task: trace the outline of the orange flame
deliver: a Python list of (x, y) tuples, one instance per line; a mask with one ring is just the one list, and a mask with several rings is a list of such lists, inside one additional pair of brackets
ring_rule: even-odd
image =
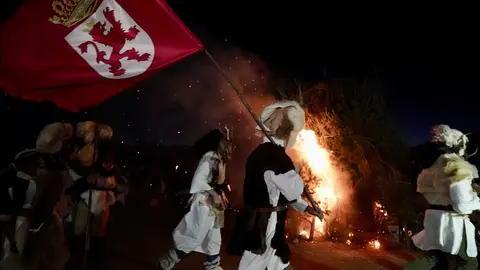
[(374, 213), (377, 219), (379, 218), (383, 218), (388, 217), (388, 212), (383, 205), (379, 202), (374, 202)]
[[(313, 130), (305, 130), (305, 129), (300, 132), (295, 145), (294, 148), (299, 154), (301, 159), (306, 162), (311, 171), (312, 175), (315, 179), (315, 183), (313, 187), (310, 187), (314, 193), (313, 196), (322, 210), (326, 210), (331, 211), (336, 205), (340, 197), (339, 193), (339, 189), (336, 185), (337, 175), (337, 171), (333, 166), (330, 159), (330, 153), (323, 147), (319, 143), (316, 135)], [(315, 225), (315, 230), (323, 234), (326, 232), (325, 224), (325, 220), (321, 221), (317, 218)]]
[(373, 240), (369, 242), (369, 246), (373, 249), (376, 249), (377, 250), (381, 248), (381, 245), (379, 241), (377, 240)]
[(309, 235), (309, 232), (305, 230), (301, 230), (303, 231), (300, 231), (299, 235), (305, 237), (307, 237), (308, 239)]

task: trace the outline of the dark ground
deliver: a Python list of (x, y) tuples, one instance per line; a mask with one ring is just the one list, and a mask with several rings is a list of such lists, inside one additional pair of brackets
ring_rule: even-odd
[[(159, 207), (155, 208), (149, 207), (150, 198), (144, 198), (140, 195), (145, 192), (136, 192), (137, 196), (129, 199), (127, 206), (113, 209), (110, 226), (108, 231), (107, 248), (103, 263), (90, 263), (87, 269), (92, 270), (100, 269), (105, 270), (109, 269), (122, 270), (155, 270), (155, 259), (171, 246), (171, 232), (182, 217), (182, 212), (163, 209)], [(390, 269), (401, 269), (404, 264), (413, 257), (405, 252), (370, 251), (362, 249), (352, 249), (345, 245), (326, 242), (318, 243), (291, 243), (293, 256), (291, 261), (294, 269), (299, 270), (307, 270), (316, 269), (320, 270), (351, 269), (359, 270)], [(173, 269), (182, 269), (189, 270), (202, 269), (203, 258), (202, 254), (191, 254)], [(226, 270), (232, 270), (237, 269), (240, 258), (226, 255), (222, 251), (222, 267)], [(70, 264), (66, 269), (77, 270), (82, 269), (82, 263), (81, 256), (73, 255)], [(228, 236), (234, 219), (232, 213), (228, 213), (226, 227), (223, 232), (224, 242), (228, 241)]]

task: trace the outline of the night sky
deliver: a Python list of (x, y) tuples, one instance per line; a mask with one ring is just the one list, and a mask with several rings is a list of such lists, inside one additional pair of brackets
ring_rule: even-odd
[[(427, 141), (430, 125), (444, 123), (460, 129), (480, 130), (474, 111), (478, 95), (479, 53), (477, 49), (434, 46), (419, 47), (413, 42), (405, 42), (408, 46), (397, 44), (387, 48), (344, 48), (339, 45), (364, 45), (363, 41), (358, 39), (342, 42), (333, 39), (323, 22), (292, 10), (291, 5), (276, 6), (274, 12), (271, 6), (250, 5), (239, 1), (216, 1), (168, 1), (172, 7), (194, 33), (199, 37), (237, 85), (246, 87), (245, 94), (258, 114), (262, 106), (274, 100), (274, 87), (280, 85), (282, 81), (297, 78), (311, 82), (324, 79), (324, 69), (328, 77), (351, 77), (360, 78), (374, 75), (375, 69), (389, 90), (385, 94), (396, 127), (404, 140), (413, 145)], [(82, 120), (93, 119), (111, 124), (115, 131), (116, 140), (131, 144), (142, 142), (169, 144), (190, 144), (211, 128), (225, 125), (234, 126), (241, 138), (257, 143), (253, 137), (254, 125), (234, 94), (202, 52), (172, 66), (145, 82), (120, 94), (96, 107), (77, 114), (63, 112), (48, 105), (21, 101), (8, 97), (2, 97), (2, 117), (6, 126), (12, 131), (10, 137), (22, 138), (22, 134), (33, 129), (40, 130), (45, 123), (63, 120)], [(295, 10), (310, 10), (313, 6), (294, 6)], [(329, 43), (336, 48), (328, 48)]]

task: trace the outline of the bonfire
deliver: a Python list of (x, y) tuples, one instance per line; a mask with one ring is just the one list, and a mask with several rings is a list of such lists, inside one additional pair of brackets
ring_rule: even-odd
[(319, 220), (318, 218), (312, 219), (309, 225), (299, 226), (298, 230), (298, 234), (309, 238), (328, 237), (331, 233), (329, 230), (328, 224), (345, 218), (339, 210), (339, 206), (344, 206), (345, 200), (349, 200), (350, 192), (345, 184), (345, 180), (337, 167), (333, 163), (328, 150), (321, 145), (314, 131), (309, 129), (304, 129), (299, 134), (294, 150), (293, 156), (302, 166), (301, 174), (306, 183), (308, 189), (313, 196), (320, 208), (329, 213), (323, 221)]
[[(332, 150), (328, 149), (328, 140), (333, 136), (321, 136), (320, 132), (331, 131), (331, 127), (327, 131), (324, 124), (318, 118), (314, 118), (307, 114), (307, 128), (300, 132), (293, 150), (290, 154), (295, 161), (301, 165), (301, 175), (305, 182), (308, 190), (321, 209), (328, 213), (323, 221), (306, 215), (301, 215), (300, 221), (295, 223), (295, 232), (297, 237), (309, 240), (329, 240), (337, 242), (342, 242), (350, 246), (355, 238), (357, 233), (354, 229), (349, 218), (353, 210), (352, 201), (353, 188), (350, 177), (335, 158), (333, 154)], [(367, 248), (380, 249), (381, 245), (377, 238), (364, 240)], [(382, 216), (387, 217), (387, 212), (380, 206), (378, 211)], [(376, 201), (373, 207), (381, 205)]]

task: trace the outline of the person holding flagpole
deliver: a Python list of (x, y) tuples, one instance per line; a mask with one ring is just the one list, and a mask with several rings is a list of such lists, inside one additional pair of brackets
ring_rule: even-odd
[[(250, 155), (247, 160), (244, 187), (244, 209), (240, 212), (227, 250), (229, 254), (242, 256), (238, 270), (278, 270), (291, 269), (289, 262), (290, 252), (288, 245), (285, 240), (285, 231), (286, 211), (291, 208), (300, 212), (304, 211), (323, 219), (323, 213), (308, 205), (301, 197), (304, 190), (304, 184), (292, 161), (285, 151), (291, 148), (294, 144), (298, 134), (304, 127), (305, 117), (303, 109), (297, 101), (283, 100), (265, 107), (260, 116), (260, 121), (268, 133), (264, 138), (264, 143), (257, 147)], [(261, 135), (261, 127), (257, 126), (257, 135)], [(269, 137), (273, 138), (272, 143)]]
[(189, 212), (183, 218), (174, 230), (173, 234), (174, 246), (164, 255), (157, 260), (158, 269), (166, 270), (170, 270), (183, 258), (188, 254), (193, 251), (205, 254), (206, 258), (204, 265), (204, 270), (223, 270), (220, 266), (221, 229), (224, 224), (224, 212), (228, 206), (228, 202), (221, 188), (225, 185), (225, 180), (226, 164), (230, 159), (234, 148), (232, 138), (231, 130), (225, 127), (225, 130), (216, 129), (211, 131), (196, 143), (196, 148), (202, 156), (195, 171), (190, 188)]

